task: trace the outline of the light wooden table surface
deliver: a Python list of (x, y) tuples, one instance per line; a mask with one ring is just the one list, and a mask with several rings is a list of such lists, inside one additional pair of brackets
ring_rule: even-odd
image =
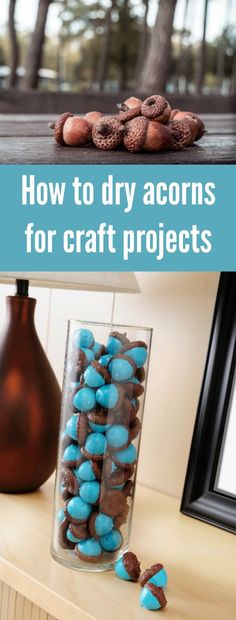
[[(25, 601), (31, 601), (44, 611), (36, 613), (38, 618), (51, 618), (47, 613), (60, 620), (148, 620), (151, 613), (140, 608), (138, 602), (140, 586), (116, 579), (113, 571), (98, 574), (82, 573), (66, 569), (52, 560), (49, 549), (50, 545), (53, 487), (51, 479), (39, 492), (23, 496), (1, 495), (0, 504), (0, 580), (25, 597)], [(136, 495), (132, 537), (130, 549), (136, 552), (144, 568), (158, 561), (164, 563), (169, 575), (169, 585), (167, 590), (168, 606), (164, 612), (166, 620), (236, 620), (236, 541), (234, 535), (179, 514), (179, 501), (144, 487), (138, 486)], [(10, 618), (6, 612), (2, 620)], [(17, 620), (20, 616), (11, 615)]]

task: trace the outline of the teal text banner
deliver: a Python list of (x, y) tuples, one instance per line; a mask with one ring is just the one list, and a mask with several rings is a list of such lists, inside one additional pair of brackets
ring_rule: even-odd
[(0, 271), (236, 271), (236, 202), (235, 197), (236, 167), (232, 165), (224, 166), (211, 165), (199, 166), (137, 165), (97, 166), (0, 166), (1, 202), (0, 250)]

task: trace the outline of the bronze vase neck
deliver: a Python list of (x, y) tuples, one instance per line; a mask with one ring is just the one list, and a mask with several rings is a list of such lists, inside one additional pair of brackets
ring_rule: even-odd
[(36, 303), (36, 299), (30, 297), (22, 296), (8, 296), (6, 299), (6, 319), (8, 323), (21, 324), (21, 326), (34, 327), (34, 319)]

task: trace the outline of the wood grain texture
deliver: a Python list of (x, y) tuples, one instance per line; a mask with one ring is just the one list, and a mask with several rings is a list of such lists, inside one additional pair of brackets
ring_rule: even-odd
[(56, 618), (49, 614), (44, 610), (39, 607), (32, 602), (7, 584), (0, 581), (0, 620), (56, 620)]
[(16, 602), (16, 598), (17, 594), (15, 590), (11, 588), (9, 588), (10, 592), (9, 594), (9, 598), (8, 615), (7, 620), (15, 620), (15, 614)]
[(58, 146), (49, 138), (36, 137), (27, 139), (6, 137), (1, 139), (0, 150), (0, 164), (66, 164), (70, 165), (99, 164), (204, 164), (219, 164), (234, 163), (236, 160), (236, 149), (234, 136), (216, 136), (212, 135), (204, 138), (199, 145), (195, 145), (181, 152), (165, 152), (157, 154), (142, 153), (136, 154), (128, 153), (122, 150), (110, 152), (106, 151), (100, 151), (91, 146), (79, 149), (73, 148), (62, 148)]
[[(31, 137), (38, 136), (40, 137), (49, 136), (53, 137), (53, 132), (48, 126), (50, 122), (54, 121), (58, 118), (56, 114), (50, 115), (0, 115), (0, 137)], [(208, 115), (201, 115), (207, 128), (209, 134), (223, 135), (226, 134), (236, 134), (236, 115), (224, 114), (221, 115), (217, 114)]]
[[(57, 620), (112, 620), (145, 620), (150, 615), (138, 605), (140, 590), (138, 584), (130, 584), (116, 578), (113, 571), (94, 574), (69, 570), (56, 563), (51, 559), (49, 551), (50, 544), (53, 485), (52, 479), (38, 492), (25, 496), (4, 496), (0, 517), (0, 523), (2, 535), (0, 542), (0, 579), (11, 587), (15, 587), (19, 592), (37, 605), (41, 606)], [(169, 585), (167, 591), (169, 620), (235, 620), (236, 597), (235, 582), (236, 556), (235, 539), (233, 535), (179, 514), (179, 501), (139, 485), (136, 496), (134, 520), (130, 548), (136, 552), (142, 564), (143, 569), (158, 561), (165, 563), (169, 576)], [(20, 607), (16, 620), (23, 620)], [(41, 612), (38, 620), (49, 620)], [(16, 539), (16, 531), (21, 531), (21, 536)], [(29, 539), (35, 543), (28, 545)]]
[(7, 164), (85, 164), (173, 164), (234, 163), (236, 159), (236, 115), (224, 115), (209, 115), (203, 116), (208, 132), (202, 140), (186, 150), (179, 152), (166, 152), (154, 154), (146, 153), (131, 154), (123, 150), (109, 152), (96, 150), (92, 145), (80, 149), (76, 148), (60, 147), (55, 143), (48, 126), (49, 116), (44, 117), (37, 115), (34, 119), (33, 115), (23, 115), (19, 118), (15, 115), (0, 116), (0, 164)]

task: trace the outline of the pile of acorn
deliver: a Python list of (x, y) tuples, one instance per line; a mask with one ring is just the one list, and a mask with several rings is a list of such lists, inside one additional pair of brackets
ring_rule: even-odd
[(71, 113), (64, 113), (56, 122), (49, 125), (54, 131), (55, 139), (58, 144), (77, 147), (82, 147), (92, 142), (99, 150), (114, 150), (122, 146), (128, 151), (135, 153), (143, 151), (148, 152), (158, 152), (166, 150), (181, 150), (192, 145), (197, 141), (201, 139), (206, 131), (203, 121), (195, 114), (175, 109), (171, 110), (170, 103), (161, 95), (152, 95), (143, 101), (135, 97), (130, 97), (123, 103), (118, 105), (119, 111), (117, 115), (105, 115), (97, 111), (88, 112), (84, 117), (76, 116)]
[(64, 411), (61, 460), (59, 475), (59, 492), (64, 504), (57, 514), (59, 547), (72, 551), (82, 561), (96, 563), (103, 559), (104, 553), (108, 553), (108, 560), (113, 559), (112, 554), (122, 547), (124, 541), (120, 529), (126, 522), (131, 508), (129, 499), (133, 498), (137, 456), (135, 441), (141, 430), (140, 414), (142, 407), (139, 398), (144, 392), (145, 371), (144, 366), (148, 356), (147, 345), (141, 341), (130, 341), (126, 335), (115, 331), (110, 333), (106, 346), (96, 341), (91, 330), (80, 328), (73, 333), (73, 348), (64, 401)]

